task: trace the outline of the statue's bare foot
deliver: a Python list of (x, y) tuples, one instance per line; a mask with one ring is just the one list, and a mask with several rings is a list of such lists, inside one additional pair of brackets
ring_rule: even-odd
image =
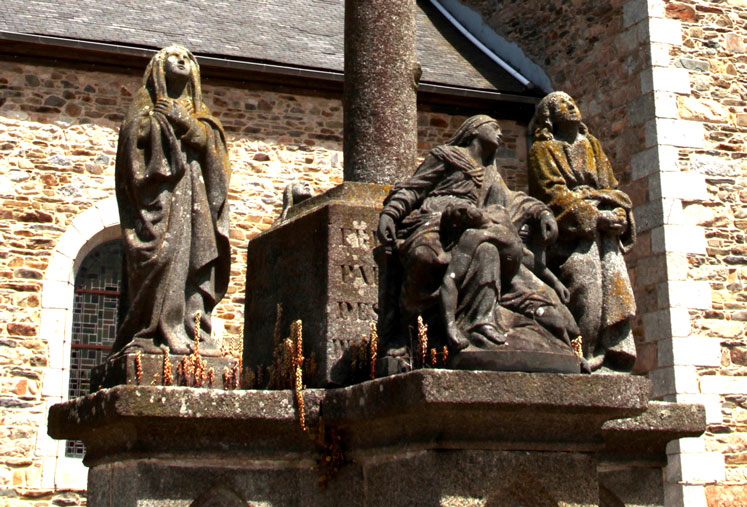
[(189, 355), (191, 352), (190, 348), (185, 344), (173, 344), (167, 345), (163, 344), (159, 346), (164, 353), (167, 351), (171, 354)]
[[(118, 353), (114, 354), (118, 356), (123, 355), (140, 352), (148, 353), (149, 351), (139, 343), (134, 340), (125, 345)], [(152, 352), (155, 353), (155, 351)]]
[(460, 351), (467, 348), (470, 343), (465, 337), (460, 334), (459, 336), (454, 339), (450, 339), (449, 342), (450, 348), (454, 351)]
[(408, 351), (406, 346), (401, 346), (403, 347), (392, 348), (387, 350), (385, 356), (390, 357), (404, 357), (408, 355)]
[(447, 337), (449, 349), (453, 352), (457, 352), (467, 348), (470, 344), (469, 340), (455, 327), (447, 333)]
[[(481, 338), (490, 343), (497, 345), (502, 345), (506, 344), (506, 336), (498, 331), (495, 327), (489, 324), (482, 324), (471, 330), (471, 335), (478, 335), (474, 338)], [(482, 341), (478, 339), (477, 342)]]
[(588, 361), (589, 368), (592, 372), (597, 370), (601, 367), (603, 363), (605, 358), (604, 355), (600, 355), (594, 357), (589, 360)]
[(590, 374), (592, 371), (591, 367), (588, 361), (585, 359), (581, 357), (580, 359), (579, 357), (579, 363), (580, 371), (581, 373)]

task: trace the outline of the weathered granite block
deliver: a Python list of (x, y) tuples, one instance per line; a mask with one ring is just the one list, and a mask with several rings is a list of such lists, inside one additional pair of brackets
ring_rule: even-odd
[(599, 506), (596, 473), (596, 460), (593, 455), (569, 452), (550, 453), (460, 449), (456, 450), (432, 450), (394, 455), (385, 460), (364, 460), (365, 476), (368, 488), (379, 493), (368, 497), (365, 505), (386, 507), (404, 505), (443, 506), (501, 506), (509, 507), (532, 506), (544, 507), (557, 506)]
[(375, 230), (381, 205), (389, 187), (381, 185), (347, 182), (324, 194), (313, 197), (290, 209), (289, 220), (281, 223), (250, 241), (247, 248), (247, 275), (244, 343), (244, 364), (255, 370), (260, 365), (268, 366), (272, 363), (274, 343), (273, 339), (277, 305), (282, 303), (281, 338), (288, 336), (291, 322), (299, 319), (303, 321), (304, 357), (313, 357), (318, 369), (308, 377), (308, 385), (312, 387), (348, 384), (351, 360), (348, 354), (350, 343), (370, 333), (370, 323), (377, 320), (378, 282), (377, 268), (372, 252), (376, 242)]
[(313, 470), (316, 461), (310, 459), (293, 461), (284, 459), (251, 462), (249, 467), (233, 461), (205, 463), (195, 456), (177, 462), (166, 459), (144, 460), (107, 464), (96, 467), (89, 472), (89, 482), (88, 505), (92, 507), (230, 507), (263, 506), (366, 506), (361, 467), (352, 466), (339, 474), (338, 480), (323, 489), (318, 486), (318, 473)]
[[(230, 391), (166, 387), (120, 386), (51, 407), (48, 428), (54, 438), (82, 439), (88, 448), (85, 462), (89, 467), (88, 506), (158, 506), (309, 505), (599, 505), (598, 490), (619, 498), (653, 498), (649, 491), (665, 457), (666, 440), (699, 434), (705, 427), (702, 407), (671, 403), (648, 403), (649, 381), (643, 377), (421, 370), (338, 389), (315, 389), (303, 391), (308, 434), (300, 429), (298, 408), (291, 391)], [(326, 488), (317, 486), (322, 472), (313, 467), (325, 461), (334, 442), (340, 457), (336, 471), (325, 476)], [(339, 440), (318, 437), (322, 413), (327, 435), (339, 435)], [(619, 444), (628, 440), (648, 444), (624, 449)], [(607, 487), (598, 489), (602, 477)], [(635, 477), (648, 478), (637, 483)]]
[[(168, 359), (170, 364), (172, 383), (168, 384), (163, 380), (166, 369), (163, 355), (142, 353), (139, 358), (141, 373), (138, 379), (137, 353), (126, 353), (107, 360), (91, 370), (90, 385), (91, 392), (121, 384), (138, 385), (171, 385), (200, 386), (200, 381), (195, 382), (194, 368), (188, 367), (186, 373), (180, 371), (179, 364), (183, 361), (192, 361), (192, 357), (183, 355), (170, 355)], [(201, 382), (202, 386), (219, 388), (224, 386), (224, 375), (233, 376), (238, 375), (238, 360), (233, 358), (201, 356), (205, 366), (205, 377)], [(213, 370), (213, 381), (212, 386), (206, 377), (209, 369)]]
[(345, 389), (327, 391), (324, 400), (325, 422), (343, 429), (350, 447), (359, 449), (403, 445), (414, 450), (435, 441), (444, 442), (495, 441), (508, 448), (585, 450), (600, 449), (603, 443), (601, 429), (605, 421), (636, 415), (646, 410), (650, 383), (646, 378), (613, 375), (601, 376), (507, 372), (482, 372), (426, 369), (351, 386)]
[(638, 466), (626, 467), (616, 464), (612, 467), (601, 464), (599, 468), (599, 493), (601, 506), (629, 505), (644, 506), (665, 506), (663, 474), (660, 467), (644, 467)]
[(485, 505), (508, 506), (598, 506), (595, 459), (586, 453), (556, 453), (549, 457), (536, 453), (483, 450), (430, 450), (416, 453), (397, 453), (383, 460), (370, 457), (348, 465), (323, 489), (319, 487), (313, 461), (256, 461), (249, 467), (233, 463), (216, 463), (206, 466), (193, 458), (177, 463), (163, 459), (100, 465), (90, 472), (88, 504), (92, 507), (108, 506), (127, 507), (133, 506), (184, 507), (267, 505), (280, 506), (352, 506), (389, 507), (394, 505), (455, 506)]
[[(254, 391), (121, 385), (53, 406), (50, 410), (48, 432), (54, 438), (82, 439), (86, 446), (84, 462), (87, 466), (97, 466), (114, 455), (121, 459), (137, 456), (180, 455), (186, 457), (195, 455), (207, 460), (219, 457), (226, 451), (270, 458), (291, 454), (311, 456), (315, 449), (313, 441), (300, 428), (297, 409), (291, 391)], [(318, 420), (319, 406), (323, 391), (305, 390), (304, 397), (307, 423), (313, 426)]]
[(701, 434), (706, 423), (705, 416), (705, 408), (701, 405), (650, 401), (646, 411), (639, 416), (608, 421), (602, 427), (602, 432), (605, 443), (605, 451), (609, 459), (645, 462), (662, 466), (666, 466), (666, 444), (673, 440), (687, 436), (696, 436)]

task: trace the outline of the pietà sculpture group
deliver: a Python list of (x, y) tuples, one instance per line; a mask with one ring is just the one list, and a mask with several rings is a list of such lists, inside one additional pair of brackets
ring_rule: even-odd
[(580, 336), (583, 352), (578, 371), (630, 372), (636, 356), (630, 321), (635, 312), (635, 303), (623, 256), (636, 239), (630, 198), (617, 188), (617, 181), (598, 140), (590, 134), (572, 97), (562, 92), (553, 92), (539, 102), (532, 127), (532, 144), (529, 156), (529, 194), (508, 189), (496, 166), (495, 155), (502, 139), (497, 121), (481, 114), (467, 119), (447, 143), (432, 150), (412, 176), (396, 185), (384, 203), (378, 227), (379, 239), (387, 248), (380, 305), (380, 324), (387, 357), (411, 357), (411, 330), (418, 315), (428, 323), (430, 338), (446, 346), (455, 368), (554, 370), (551, 358), (567, 357), (572, 341)]

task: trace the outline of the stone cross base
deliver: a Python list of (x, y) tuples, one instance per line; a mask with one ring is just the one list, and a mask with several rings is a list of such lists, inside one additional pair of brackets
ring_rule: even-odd
[[(379, 212), (390, 187), (376, 184), (347, 182), (290, 208), (287, 219), (249, 241), (247, 249), (246, 294), (244, 338), (244, 364), (253, 371), (255, 378), (267, 378), (266, 367), (273, 365), (274, 337), (278, 304), (283, 305), (279, 328), (281, 340), (289, 336), (290, 324), (299, 319), (303, 324), (304, 355), (315, 366), (307, 368), (303, 379), (310, 388), (351, 384), (351, 345), (370, 333), (370, 323), (377, 321), (378, 281), (377, 266), (373, 258)], [(257, 367), (265, 368), (264, 372), (257, 374)]]
[(698, 435), (706, 428), (703, 406), (648, 402), (649, 381), (641, 377), (419, 370), (339, 389), (316, 389), (303, 391), (304, 431), (301, 427), (301, 410), (291, 391), (230, 391), (167, 387), (120, 386), (51, 407), (48, 430), (53, 438), (82, 439), (88, 449), (84, 462), (89, 467), (88, 506), (313, 505), (385, 506), (400, 505), (572, 505), (663, 504), (662, 468), (666, 462), (665, 445), (671, 439)]

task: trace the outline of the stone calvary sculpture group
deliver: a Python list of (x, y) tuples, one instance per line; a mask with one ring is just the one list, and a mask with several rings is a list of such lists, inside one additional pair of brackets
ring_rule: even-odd
[[(123, 318), (111, 356), (91, 373), (92, 394), (50, 407), (48, 433), (55, 438), (83, 440), (89, 474), (87, 501), (90, 506), (133, 505), (246, 505), (248, 501), (271, 505), (623, 505), (610, 491), (637, 503), (660, 505), (667, 441), (704, 432), (704, 412), (701, 406), (649, 401), (650, 381), (635, 375), (578, 375), (578, 373), (630, 373), (636, 358), (631, 326), (635, 305), (623, 255), (636, 239), (630, 198), (620, 190), (599, 141), (589, 132), (571, 96), (559, 91), (540, 99), (530, 130), (528, 194), (508, 188), (495, 161), (502, 137), (499, 122), (485, 114), (468, 117), (445, 144), (432, 149), (413, 173), (392, 186), (350, 180), (316, 197), (302, 183), (289, 184), (283, 196), (283, 211), (274, 225), (248, 243), (243, 372), (211, 336), (211, 312), (226, 291), (229, 273), (227, 192), (230, 172), (224, 130), (202, 101), (198, 62), (186, 48), (174, 46), (156, 52), (121, 128), (116, 166), (116, 189), (122, 225), (129, 313)], [(193, 389), (211, 386), (222, 372), (224, 389)], [(361, 376), (358, 362), (361, 350), (369, 362)], [(426, 353), (440, 368), (423, 369)], [(292, 322), (292, 340), (278, 335)], [(368, 341), (360, 339), (378, 321)]]
[[(636, 239), (630, 198), (620, 190), (600, 143), (588, 130), (573, 99), (563, 92), (553, 92), (539, 102), (530, 130), (529, 194), (508, 189), (495, 160), (502, 139), (498, 121), (484, 114), (468, 118), (447, 143), (432, 149), (410, 177), (395, 184), (385, 199), (378, 223), (380, 283), (378, 308), (379, 360), (385, 362), (384, 374), (407, 370), (414, 353), (412, 331), (419, 316), (427, 325), (431, 345), (448, 350), (448, 368), (572, 372), (631, 372), (636, 357), (630, 321), (636, 309), (623, 255)], [(109, 361), (135, 351), (150, 354), (190, 354), (198, 347), (203, 356), (218, 356), (220, 352), (211, 335), (210, 313), (226, 292), (229, 274), (228, 212), (227, 195), (230, 172), (224, 129), (202, 101), (199, 67), (193, 55), (184, 47), (172, 46), (159, 51), (147, 66), (143, 83), (121, 127), (116, 166), (116, 189), (125, 247), (126, 294), (129, 304)], [(309, 197), (309, 189), (296, 184), (286, 190), (282, 220), (287, 220), (290, 206)], [(580, 338), (582, 353), (578, 358), (573, 346)]]

